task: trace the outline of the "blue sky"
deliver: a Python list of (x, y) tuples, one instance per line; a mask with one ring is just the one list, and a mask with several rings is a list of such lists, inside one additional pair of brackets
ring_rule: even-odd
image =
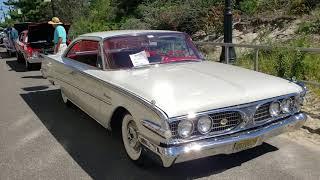
[[(8, 11), (8, 7), (3, 4), (3, 2), (6, 0), (0, 0), (0, 6), (2, 6), (2, 8), (6, 13)], [(1, 13), (0, 11), (0, 18), (2, 22), (4, 20), (3, 15), (2, 11)]]
[(7, 0), (0, 0), (0, 5), (3, 6), (4, 10), (8, 10), (8, 7), (4, 6), (3, 2)]

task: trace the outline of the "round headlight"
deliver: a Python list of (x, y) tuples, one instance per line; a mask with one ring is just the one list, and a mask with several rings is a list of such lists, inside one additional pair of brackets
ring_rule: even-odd
[(284, 99), (281, 103), (281, 111), (284, 113), (291, 113), (292, 111), (292, 100), (290, 99)]
[(183, 120), (185, 121), (181, 121), (178, 126), (178, 133), (180, 137), (185, 138), (189, 137), (192, 134), (193, 130), (193, 124), (192, 122), (188, 120)]
[(274, 102), (270, 105), (269, 110), (269, 112), (272, 117), (278, 116), (280, 114), (281, 110), (280, 103), (278, 102)]
[(201, 117), (198, 121), (197, 126), (198, 131), (202, 134), (206, 134), (207, 133), (211, 130), (212, 122), (212, 121), (209, 116), (205, 116)]

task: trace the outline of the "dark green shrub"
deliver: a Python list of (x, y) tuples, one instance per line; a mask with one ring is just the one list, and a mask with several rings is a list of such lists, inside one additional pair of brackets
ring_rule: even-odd
[(257, 10), (258, 6), (258, 2), (259, 4), (258, 0), (243, 0), (245, 1), (241, 1), (240, 4), (240, 10), (250, 15), (254, 14)]
[(318, 19), (314, 21), (307, 21), (300, 24), (298, 29), (297, 31), (298, 33), (307, 34), (320, 34), (320, 19)]
[(142, 20), (134, 18), (130, 18), (126, 20), (125, 19), (124, 23), (121, 24), (121, 29), (125, 29), (123, 30), (130, 29), (150, 29), (150, 25), (141, 21)]
[[(294, 49), (286, 49), (275, 46), (273, 50), (260, 50), (259, 57), (259, 71), (284, 78), (290, 78), (295, 77), (300, 80), (316, 81), (320, 83), (320, 54), (315, 54), (304, 52), (298, 51)], [(254, 53), (252, 52), (239, 58), (237, 65), (241, 66), (246, 68), (253, 69), (253, 64)], [(280, 44), (279, 46), (302, 47), (309, 47), (309, 39), (302, 38), (295, 40), (291, 41), (284, 44)]]

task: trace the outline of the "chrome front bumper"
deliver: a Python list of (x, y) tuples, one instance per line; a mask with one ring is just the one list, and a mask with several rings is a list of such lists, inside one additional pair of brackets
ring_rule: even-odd
[(253, 147), (260, 145), (266, 140), (272, 137), (276, 136), (285, 132), (296, 130), (302, 127), (307, 119), (307, 117), (304, 113), (300, 113), (281, 120), (259, 128), (229, 135), (224, 136), (220, 137), (215, 137), (199, 141), (191, 142), (186, 144), (178, 145), (159, 146), (151, 143), (144, 138), (140, 137), (140, 141), (144, 146), (146, 151), (150, 157), (156, 157), (161, 162), (164, 167), (169, 167), (175, 163), (178, 163), (192, 160), (215, 155), (222, 154), (231, 154), (239, 151), (234, 150), (235, 144), (240, 141), (252, 139), (256, 138), (258, 139), (256, 143)]

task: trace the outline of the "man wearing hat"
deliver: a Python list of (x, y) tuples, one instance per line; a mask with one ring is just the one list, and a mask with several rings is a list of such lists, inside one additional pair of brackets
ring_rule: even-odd
[(53, 17), (51, 21), (48, 22), (48, 24), (50, 24), (55, 28), (54, 35), (54, 54), (62, 54), (67, 47), (66, 43), (66, 39), (67, 37), (65, 28), (61, 25), (63, 24), (59, 19), (58, 17)]

